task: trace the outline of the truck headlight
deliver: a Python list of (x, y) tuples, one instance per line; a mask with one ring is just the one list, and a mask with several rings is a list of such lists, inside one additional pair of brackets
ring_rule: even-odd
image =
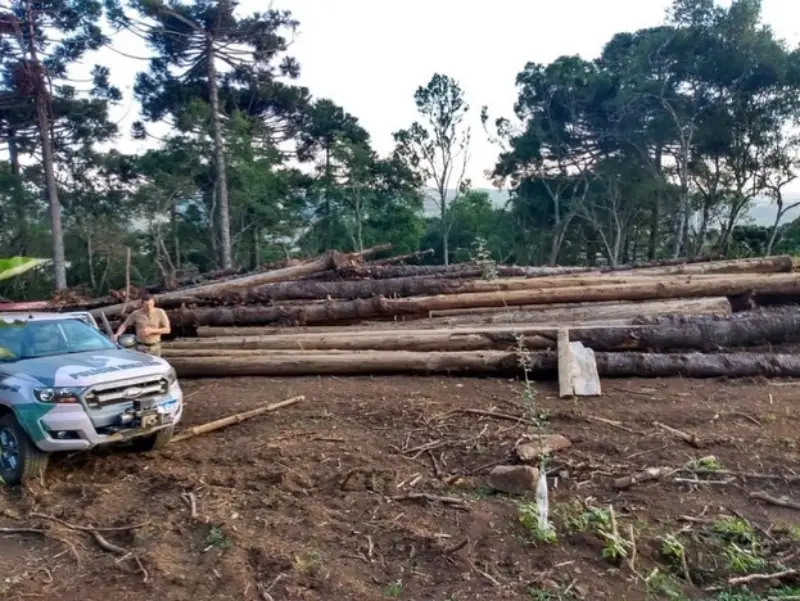
[(34, 390), (34, 394), (38, 401), (46, 403), (78, 403), (82, 388), (68, 387), (48, 387)]
[(175, 369), (171, 367), (170, 367), (166, 373), (165, 376), (169, 386), (173, 385), (177, 380), (177, 374)]

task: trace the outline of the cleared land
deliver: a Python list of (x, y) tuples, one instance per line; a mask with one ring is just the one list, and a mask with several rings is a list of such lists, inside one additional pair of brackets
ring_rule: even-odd
[[(759, 596), (732, 596), (705, 590), (749, 573), (766, 574), (800, 567), (800, 511), (749, 498), (753, 492), (800, 500), (800, 478), (780, 479), (766, 476), (799, 474), (800, 383), (775, 381), (607, 380), (601, 399), (558, 400), (554, 383), (534, 383), (532, 399), (526, 400), (524, 384), (510, 380), (388, 377), (374, 378), (233, 379), (186, 381), (187, 427), (302, 393), (306, 401), (215, 433), (180, 442), (148, 457), (118, 451), (56, 459), (41, 483), (0, 495), (0, 527), (32, 531), (0, 534), (0, 598), (97, 601), (186, 600), (360, 600), (383, 599), (457, 601), (480, 599), (587, 600), (694, 599), (747, 600), (800, 595), (798, 576), (750, 583)], [(514, 443), (537, 432), (566, 435), (574, 445), (550, 457), (550, 511), (558, 540), (547, 543), (527, 518), (536, 500), (498, 494), (487, 487), (486, 476), (494, 465), (515, 462)], [(609, 507), (613, 507), (621, 547), (634, 533), (635, 561), (608, 559)], [(652, 467), (691, 467), (620, 491), (613, 481)], [(413, 498), (415, 492), (462, 499), (458, 504)], [(653, 424), (654, 420), (693, 436), (696, 446)], [(517, 416), (541, 426), (463, 410), (468, 409)]]

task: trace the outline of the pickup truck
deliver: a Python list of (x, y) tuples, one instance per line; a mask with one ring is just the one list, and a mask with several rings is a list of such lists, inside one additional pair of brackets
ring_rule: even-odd
[(104, 336), (89, 313), (0, 313), (0, 483), (14, 485), (38, 476), (45, 470), (50, 453), (82, 451), (106, 445), (129, 441), (135, 450), (148, 451), (163, 447), (169, 442), (183, 412), (183, 396), (174, 369), (163, 359), (124, 348), (134, 345), (133, 336), (121, 337), (119, 344)]

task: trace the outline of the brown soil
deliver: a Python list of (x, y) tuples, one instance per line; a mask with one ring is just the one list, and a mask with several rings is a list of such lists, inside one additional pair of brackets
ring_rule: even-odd
[[(732, 571), (724, 551), (750, 548), (747, 534), (715, 534), (725, 516), (739, 515), (752, 525), (758, 544), (750, 570), (760, 572), (800, 566), (796, 553), (800, 512), (748, 499), (753, 490), (800, 500), (800, 482), (682, 473), (617, 492), (612, 480), (650, 467), (683, 465), (694, 458), (713, 455), (724, 470), (778, 474), (800, 473), (797, 432), (800, 427), (799, 383), (666, 380), (607, 380), (601, 399), (558, 400), (553, 383), (534, 383), (533, 409), (524, 407), (523, 385), (516, 381), (401, 377), (207, 380), (184, 382), (188, 405), (185, 425), (193, 425), (301, 393), (306, 401), (147, 456), (117, 451), (55, 458), (41, 483), (0, 494), (0, 527), (44, 530), (0, 536), (0, 598), (90, 601), (331, 600), (374, 600), (577, 599), (612, 601), (650, 599), (717, 597), (701, 589), (724, 583)], [(575, 445), (550, 457), (550, 510), (559, 540), (544, 543), (520, 522), (520, 500), (492, 492), (485, 486), (485, 475), (495, 464), (514, 461), (513, 443), (538, 428), (505, 419), (457, 412), (466, 408), (543, 418), (544, 431), (568, 436)], [(592, 522), (581, 532), (589, 508), (606, 509), (612, 504), (622, 536), (635, 531), (636, 559), (633, 567), (602, 557), (605, 542)], [(661, 538), (674, 533), (686, 549), (687, 570), (660, 555)], [(391, 499), (414, 491), (465, 498), (468, 510), (437, 502)], [(119, 552), (103, 550), (92, 534), (34, 514), (47, 514), (76, 526), (119, 528), (101, 533)], [(698, 449), (652, 425), (654, 419), (700, 437), (705, 444)], [(193, 493), (199, 519), (192, 520), (185, 493)], [(700, 484), (675, 481), (678, 477), (726, 483)]]

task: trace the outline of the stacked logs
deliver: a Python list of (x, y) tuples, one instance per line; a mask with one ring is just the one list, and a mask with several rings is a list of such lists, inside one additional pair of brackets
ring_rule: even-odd
[[(401, 265), (368, 263), (369, 251), (361, 254), (328, 253), (314, 260), (250, 274), (235, 274), (159, 294), (155, 302), (166, 310), (179, 337), (165, 344), (165, 355), (183, 377), (274, 376), (329, 374), (440, 373), (519, 374), (521, 356), (532, 373), (551, 373), (557, 366), (555, 349), (558, 328), (569, 327), (571, 339), (595, 351), (600, 376), (800, 376), (800, 358), (768, 352), (800, 341), (800, 313), (790, 306), (759, 308), (765, 298), (772, 305), (789, 304), (800, 298), (800, 279), (789, 256), (719, 261), (672, 262), (607, 269), (571, 267), (522, 267), (471, 263), (445, 266)], [(109, 304), (101, 299), (87, 304), (95, 316), (117, 324), (136, 303)]]

